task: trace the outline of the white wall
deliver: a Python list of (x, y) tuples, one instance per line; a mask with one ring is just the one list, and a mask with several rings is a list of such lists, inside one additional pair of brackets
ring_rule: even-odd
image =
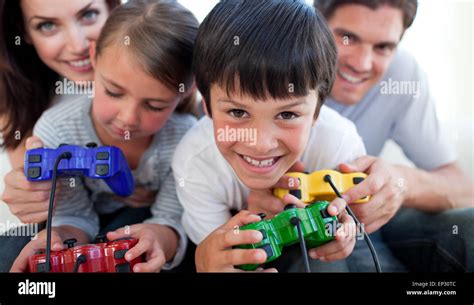
[[(437, 113), (459, 155), (459, 162), (464, 171), (474, 180), (474, 76), (474, 62), (473, 58), (474, 50), (474, 1), (466, 0), (420, 0), (418, 13), (414, 23), (406, 33), (400, 46), (414, 54), (422, 69), (427, 72), (431, 90), (436, 100)], [(408, 163), (395, 143), (391, 142), (386, 145), (382, 154), (384, 158), (400, 163)]]

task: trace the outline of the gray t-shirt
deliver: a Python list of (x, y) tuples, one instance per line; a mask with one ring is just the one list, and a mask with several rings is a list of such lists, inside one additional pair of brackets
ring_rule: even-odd
[(456, 153), (446, 134), (442, 129), (439, 121), (436, 115), (434, 101), (429, 89), (426, 75), (422, 71), (413, 57), (405, 51), (399, 49), (380, 83), (373, 87), (360, 102), (351, 106), (340, 104), (331, 98), (326, 99), (325, 104), (334, 109), (342, 115), (354, 122), (364, 142), (368, 154), (378, 156), (387, 140), (391, 139), (399, 145), (405, 154), (417, 167), (427, 170), (431, 170), (456, 160)]
[[(136, 185), (157, 193), (155, 201), (151, 207), (152, 217), (144, 222), (166, 225), (174, 229), (180, 235), (180, 244), (177, 252), (172, 262), (166, 264), (164, 268), (172, 268), (182, 261), (187, 243), (187, 238), (181, 223), (182, 207), (177, 198), (171, 164), (175, 148), (184, 134), (197, 120), (190, 115), (174, 113), (159, 132), (154, 137), (152, 142), (142, 157), (137, 168), (132, 172)], [(71, 187), (70, 179), (60, 179), (62, 189), (58, 196), (52, 226), (69, 225), (82, 229), (92, 239), (99, 231), (98, 214), (110, 213), (126, 206), (121, 202), (114, 199), (114, 194), (103, 180), (77, 177)], [(72, 101), (59, 104), (44, 112), (34, 128), (34, 135), (41, 138), (47, 148), (56, 148), (62, 143), (83, 146), (91, 141), (103, 146), (99, 139), (93, 126), (90, 114), (91, 108), (91, 98), (83, 97)]]

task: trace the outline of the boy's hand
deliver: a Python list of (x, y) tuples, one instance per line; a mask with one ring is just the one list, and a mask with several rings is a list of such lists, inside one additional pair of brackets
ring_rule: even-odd
[(406, 184), (402, 174), (396, 167), (390, 165), (378, 158), (370, 156), (363, 156), (350, 163), (344, 163), (339, 165), (339, 169), (344, 173), (356, 172), (363, 172), (369, 175), (365, 180), (344, 193), (349, 204), (357, 199), (362, 198), (368, 195), (372, 196), (369, 202), (362, 204), (355, 204), (350, 206), (355, 215), (364, 226), (367, 233), (369, 234), (377, 230), (391, 219), (400, 208), (405, 199), (406, 191)]
[(179, 242), (179, 238), (174, 230), (166, 226), (158, 224), (137, 224), (124, 227), (112, 232), (107, 233), (107, 238), (110, 240), (126, 237), (132, 237), (138, 240), (138, 243), (125, 254), (125, 259), (129, 262), (143, 254), (146, 254), (146, 262), (136, 264), (133, 268), (133, 272), (159, 272), (166, 262), (171, 260), (175, 255)]
[[(5, 175), (4, 180), (5, 184), (5, 188), (1, 198), (8, 206), (11, 212), (24, 223), (38, 223), (47, 219), (47, 215), (49, 203), (49, 198), (52, 184), (51, 181), (31, 182), (26, 179), (23, 166), (14, 169)], [(29, 150), (35, 148), (39, 148), (43, 146), (42, 142), (38, 137), (32, 136), (26, 140), (26, 149)], [(56, 194), (59, 194), (60, 190), (60, 183), (57, 184)]]
[[(253, 230), (239, 230), (238, 228), (246, 224), (260, 221), (260, 217), (247, 211), (241, 211), (233, 217), (226, 223), (214, 231), (204, 240), (197, 246), (195, 257), (197, 272), (244, 272), (233, 267), (237, 265), (248, 264), (263, 264), (266, 260), (266, 254), (264, 250), (260, 249), (233, 249), (232, 246), (256, 243), (261, 241), (263, 236), (259, 231)], [(268, 269), (264, 272), (276, 272), (276, 269)]]
[[(35, 254), (39, 250), (44, 250), (46, 247), (46, 236), (47, 238), (46, 230), (43, 230), (37, 234), (36, 238), (31, 240), (23, 249), (20, 253), (17, 258), (14, 262), (11, 268), (10, 272), (27, 272), (29, 268), (28, 265), (28, 261), (29, 257)], [(60, 232), (57, 228), (52, 228), (51, 241), (51, 251), (59, 251), (63, 249), (63, 239)]]
[[(253, 213), (257, 214), (262, 212), (266, 214), (267, 219), (271, 219), (277, 214), (283, 211), (285, 205), (289, 203), (285, 198), (281, 200), (273, 195), (273, 189), (267, 190), (251, 190), (247, 198), (248, 210)], [(287, 175), (283, 175), (279, 180), (273, 188), (280, 188), (291, 190), (298, 189), (299, 185), (298, 180), (291, 177)], [(304, 172), (304, 166), (302, 162), (298, 161), (287, 171), (290, 172)], [(297, 202), (298, 207), (302, 206)]]
[[(335, 240), (321, 246), (309, 250), (309, 256), (314, 259), (318, 259), (324, 262), (336, 261), (348, 257), (352, 252), (356, 242), (355, 235), (357, 231), (354, 219), (349, 215), (345, 209), (347, 204), (343, 199), (337, 198), (328, 205), (327, 211), (332, 216), (337, 216), (339, 224), (335, 236)], [(289, 195), (293, 197), (295, 201), (299, 201), (296, 197)]]

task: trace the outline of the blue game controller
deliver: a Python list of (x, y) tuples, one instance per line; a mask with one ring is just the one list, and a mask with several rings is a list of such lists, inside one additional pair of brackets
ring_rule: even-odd
[(84, 147), (72, 145), (62, 144), (57, 149), (41, 148), (33, 149), (26, 152), (24, 164), (25, 175), (29, 181), (43, 181), (52, 179), (54, 166), (57, 158), (64, 153), (68, 154), (71, 158), (59, 160), (58, 170), (57, 172), (58, 176), (85, 176), (94, 179), (103, 179), (114, 193), (120, 196), (128, 196), (132, 194), (134, 189), (134, 180), (126, 159), (123, 153), (118, 147), (108, 146), (97, 147), (96, 143), (89, 143)]

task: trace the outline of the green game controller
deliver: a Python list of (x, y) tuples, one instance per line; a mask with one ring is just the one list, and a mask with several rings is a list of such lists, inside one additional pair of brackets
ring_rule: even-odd
[[(263, 249), (267, 255), (267, 259), (265, 263), (275, 260), (282, 254), (283, 247), (292, 245), (300, 241), (300, 234), (303, 236), (304, 241), (308, 248), (313, 248), (334, 240), (335, 233), (337, 228), (338, 221), (336, 216), (332, 216), (328, 214), (327, 209), (329, 202), (325, 201), (317, 201), (308, 205), (304, 208), (298, 208), (293, 204), (289, 204), (285, 206), (285, 210), (270, 220), (263, 220), (240, 227), (239, 230), (256, 230), (261, 232), (263, 236), (261, 242), (253, 244), (241, 245), (234, 247), (242, 249)], [(254, 270), (259, 266), (256, 264), (247, 264), (237, 266), (237, 268), (248, 271)], [(301, 229), (301, 234), (297, 227), (298, 222)]]

